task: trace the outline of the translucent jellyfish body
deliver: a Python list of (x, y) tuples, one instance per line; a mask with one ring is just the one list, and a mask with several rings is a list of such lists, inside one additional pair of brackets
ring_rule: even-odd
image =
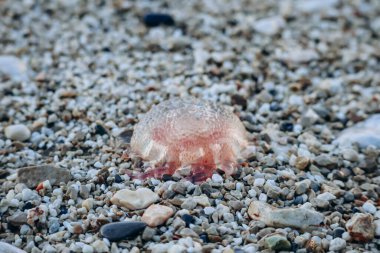
[(212, 103), (192, 98), (180, 99), (182, 98), (174, 98), (156, 105), (148, 112), (144, 116), (139, 123), (135, 126), (131, 141), (131, 147), (132, 153), (149, 162), (150, 168), (141, 175), (141, 178), (154, 177), (160, 177), (165, 174), (171, 175), (178, 169), (185, 167), (191, 167), (191, 179), (195, 181), (202, 181), (211, 176), (214, 170), (218, 168), (224, 171), (228, 175), (234, 174), (236, 166), (237, 160), (240, 156), (241, 152), (248, 144), (247, 137), (247, 133), (244, 126), (237, 116), (225, 108)]

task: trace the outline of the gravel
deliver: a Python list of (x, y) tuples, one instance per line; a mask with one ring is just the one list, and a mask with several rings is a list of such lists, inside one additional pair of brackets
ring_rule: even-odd
[[(5, 1), (0, 3), (1, 24), (0, 60), (0, 248), (13, 252), (110, 252), (114, 253), (141, 252), (252, 252), (263, 251), (328, 252), (376, 252), (380, 247), (380, 190), (379, 111), (380, 91), (379, 62), (380, 1), (297, 0), (283, 1), (136, 1)], [(214, 171), (211, 178), (197, 184), (186, 180), (189, 170), (184, 168), (174, 174), (152, 179), (135, 179), (130, 176), (148, 169), (146, 164), (130, 152), (129, 142), (135, 125), (152, 106), (170, 98), (191, 96), (215, 102), (225, 106), (239, 117), (249, 133), (250, 145), (239, 162), (236, 175), (228, 176), (219, 170)], [(166, 212), (155, 212), (157, 206)]]

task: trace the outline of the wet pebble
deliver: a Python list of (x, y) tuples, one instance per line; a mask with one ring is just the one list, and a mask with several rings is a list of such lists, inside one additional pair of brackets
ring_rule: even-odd
[(125, 239), (132, 239), (138, 236), (145, 229), (146, 225), (144, 222), (135, 222), (129, 221), (127, 222), (116, 222), (107, 224), (102, 226), (100, 230), (100, 234), (111, 241), (117, 241)]

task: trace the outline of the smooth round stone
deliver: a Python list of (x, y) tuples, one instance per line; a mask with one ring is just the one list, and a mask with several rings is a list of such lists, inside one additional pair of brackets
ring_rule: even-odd
[(111, 241), (117, 241), (125, 239), (132, 239), (136, 237), (145, 229), (146, 225), (145, 223), (141, 222), (116, 222), (114, 223), (110, 223), (105, 225), (101, 227), (100, 232), (101, 235)]
[(20, 124), (15, 124), (17, 125), (11, 125), (5, 128), (5, 136), (9, 139), (17, 141), (24, 141), (30, 138), (31, 134), (30, 130), (24, 125)]

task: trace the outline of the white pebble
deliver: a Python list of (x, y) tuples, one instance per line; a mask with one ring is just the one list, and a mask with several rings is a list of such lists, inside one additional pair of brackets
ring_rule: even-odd
[(265, 184), (265, 179), (263, 178), (257, 178), (256, 180), (255, 178), (254, 185), (254, 186), (261, 187)]
[(216, 183), (222, 183), (223, 181), (223, 177), (218, 174), (213, 174), (212, 177), (212, 181)]
[(371, 203), (367, 201), (367, 202), (362, 205), (364, 206), (362, 206), (365, 212), (373, 214), (376, 212), (376, 207)]
[(20, 124), (16, 124), (18, 125), (11, 125), (5, 128), (5, 136), (9, 139), (11, 139), (17, 141), (24, 141), (30, 138), (31, 134), (30, 130), (24, 125)]
[(259, 201), (266, 202), (267, 202), (267, 195), (263, 193), (262, 192), (259, 196)]
[(329, 250), (332, 251), (339, 251), (345, 248), (346, 246), (346, 241), (344, 239), (340, 238), (336, 238), (330, 241), (330, 243)]
[(204, 213), (207, 215), (209, 215), (215, 212), (215, 208), (213, 207), (205, 207), (204, 209)]

